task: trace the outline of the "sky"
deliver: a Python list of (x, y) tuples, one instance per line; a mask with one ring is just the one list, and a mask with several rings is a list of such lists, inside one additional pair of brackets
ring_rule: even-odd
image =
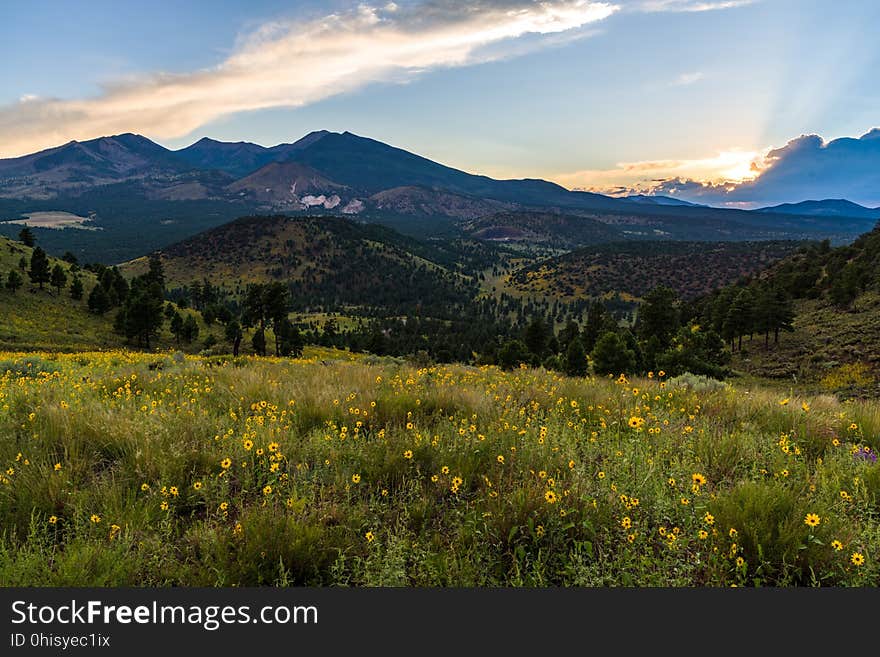
[(842, 179), (826, 191), (879, 206), (880, 139), (870, 131), (880, 125), (880, 43), (874, 34), (880, 21), (880, 1), (863, 0), (405, 0), (375, 2), (252, 0), (246, 2), (75, 0), (31, 0), (25, 3), (2, 3), (0, 19), (0, 157), (14, 157), (71, 141), (124, 132), (140, 133), (168, 147), (181, 148), (203, 137), (271, 145), (295, 140), (313, 130), (349, 131), (383, 141), (457, 168), (503, 178), (547, 178), (569, 187), (609, 193), (665, 193), (716, 204), (743, 205), (800, 200), (812, 190), (792, 187), (791, 178), (805, 172), (815, 183), (840, 164), (840, 153), (858, 161), (865, 173), (853, 187)]

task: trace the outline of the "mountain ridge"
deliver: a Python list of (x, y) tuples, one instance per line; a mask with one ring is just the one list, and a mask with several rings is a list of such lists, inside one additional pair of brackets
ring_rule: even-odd
[(845, 199), (825, 199), (821, 200), (807, 200), (796, 203), (789, 203), (757, 209), (758, 212), (770, 212), (780, 214), (791, 214), (805, 216), (820, 216), (833, 217), (837, 216), (848, 217), (856, 217), (874, 219), (880, 219), (880, 208), (870, 208)]

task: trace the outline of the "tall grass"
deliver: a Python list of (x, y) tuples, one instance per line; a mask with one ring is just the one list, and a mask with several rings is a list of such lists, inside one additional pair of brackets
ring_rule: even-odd
[(662, 379), (572, 379), (541, 370), (457, 366), (417, 368), (395, 360), (368, 363), (325, 349), (302, 360), (176, 357), (117, 352), (45, 356), (37, 367), (27, 365), (28, 354), (0, 354), (6, 372), (0, 378), (0, 583), (7, 585), (240, 585), (587, 586), (876, 585), (880, 536), (880, 467), (873, 462), (880, 408), (877, 402), (841, 403), (829, 396), (780, 398), (779, 393), (759, 386), (669, 385)]

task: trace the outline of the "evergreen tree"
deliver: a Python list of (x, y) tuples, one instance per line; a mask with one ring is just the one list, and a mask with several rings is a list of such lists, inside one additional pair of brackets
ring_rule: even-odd
[[(289, 290), (285, 284), (277, 281), (264, 286), (264, 301), (267, 318), (271, 323), (274, 329), (276, 356), (282, 356), (285, 347), (282, 343), (287, 339), (292, 340), (291, 344), (285, 345), (294, 350), (297, 339), (301, 339), (298, 330), (292, 328), (288, 318), (290, 299)], [(297, 337), (293, 336), (294, 330)]]
[(32, 282), (38, 284), (41, 291), (44, 284), (50, 282), (50, 264), (47, 256), (41, 247), (36, 247), (32, 254), (30, 263), (29, 276)]
[(183, 319), (179, 312), (173, 312), (173, 313), (170, 319), (169, 327), (172, 334), (175, 338), (176, 343), (179, 345), (183, 334)]
[(773, 290), (774, 300), (770, 317), (770, 328), (774, 333), (774, 344), (778, 344), (780, 330), (790, 332), (794, 331), (793, 323), (795, 314), (791, 298), (783, 288), (778, 287)]
[(206, 325), (209, 326), (214, 323), (217, 318), (216, 310), (214, 305), (207, 305), (202, 311), (202, 318)]
[(281, 331), (275, 330), (275, 347), (276, 355), (281, 355), (282, 349), (282, 338), (287, 328), (283, 326), (289, 313), (290, 297), (289, 290), (285, 284), (276, 281), (268, 284), (252, 284), (248, 286), (243, 303), (243, 323), (247, 326), (257, 326), (262, 337), (253, 336), (259, 344), (262, 339), (263, 349), (255, 351), (260, 355), (265, 355), (265, 331), (270, 326), (281, 327)]
[(855, 265), (848, 263), (835, 277), (829, 290), (829, 296), (834, 303), (842, 308), (847, 307), (854, 301), (859, 292), (859, 272)]
[(292, 324), (288, 318), (284, 317), (274, 323), (274, 329), (278, 348), (277, 355), (296, 358), (302, 355), (304, 345), (302, 336), (298, 328)]
[(36, 241), (33, 232), (29, 226), (25, 226), (19, 233), (19, 240), (26, 246), (30, 247), (34, 247)]
[[(578, 323), (572, 319), (569, 319), (558, 335), (558, 341), (560, 349), (568, 351), (567, 350), (570, 344), (576, 339), (580, 339), (580, 329)], [(581, 349), (584, 348), (583, 343), (581, 343)]]
[(82, 299), (84, 294), (83, 284), (81, 279), (78, 275), (73, 277), (71, 284), (70, 291), (70, 295), (72, 299), (78, 301)]
[(657, 363), (657, 357), (664, 351), (659, 338), (655, 335), (651, 335), (644, 343), (643, 353), (645, 369), (653, 371), (658, 368)]
[(158, 284), (145, 277), (139, 277), (134, 282), (119, 313), (122, 330), (127, 339), (136, 341), (138, 345), (149, 349), (153, 340), (158, 334), (164, 321), (164, 304), (162, 291)]
[(322, 346), (333, 347), (337, 345), (339, 335), (337, 321), (332, 317), (325, 322), (322, 333), (320, 343)]
[(590, 305), (586, 321), (581, 338), (584, 347), (587, 352), (591, 352), (603, 330), (608, 314), (604, 303), (597, 300)]
[(733, 340), (738, 338), (738, 349), (742, 350), (742, 336), (753, 331), (755, 312), (755, 302), (753, 294), (749, 288), (742, 288), (728, 310), (722, 330), (724, 338), (732, 344)]
[(166, 283), (163, 265), (159, 254), (154, 252), (149, 257), (149, 270), (145, 275), (148, 282), (157, 284), (161, 289), (165, 290)]
[(181, 337), (188, 344), (194, 342), (198, 337), (200, 330), (194, 315), (188, 313), (186, 317), (183, 321)]
[(580, 377), (587, 375), (588, 367), (587, 354), (579, 337), (575, 337), (568, 343), (564, 365), (566, 373), (572, 376)]
[(78, 260), (76, 256), (69, 250), (64, 253), (62, 257), (62, 261), (63, 260), (71, 265), (78, 265)]
[[(110, 283), (112, 286), (113, 293), (111, 297), (115, 296), (116, 300), (116, 304), (120, 304), (125, 301), (130, 289), (128, 283), (121, 273), (118, 268), (114, 266), (110, 269), (111, 274)], [(160, 286), (160, 297), (162, 288)]]
[(674, 338), (670, 347), (667, 351), (657, 357), (657, 367), (663, 369), (670, 376), (676, 376), (686, 372), (714, 377), (720, 379), (725, 377), (728, 373), (724, 366), (729, 362), (730, 356), (720, 335), (712, 329), (705, 330), (697, 324), (686, 327), (682, 327)]
[(108, 311), (112, 306), (109, 296), (105, 288), (99, 282), (92, 289), (88, 298), (87, 303), (89, 311), (95, 314), (102, 315)]
[(252, 346), (256, 354), (262, 356), (266, 356), (266, 340), (264, 331), (262, 328), (258, 328), (255, 332), (252, 338)]
[[(265, 338), (265, 331), (268, 320), (268, 315), (265, 300), (265, 286), (262, 284), (249, 284), (246, 290), (242, 305), (242, 321), (245, 326), (257, 326), (259, 331), (263, 334), (263, 341)], [(257, 354), (260, 354), (260, 350), (255, 350)]]
[(529, 349), (523, 341), (515, 340), (509, 340), (502, 345), (498, 352), (498, 365), (505, 369), (513, 369), (523, 363), (529, 363), (531, 359), (531, 354)]
[(232, 344), (233, 356), (238, 356), (240, 345), (243, 336), (240, 323), (236, 319), (232, 319), (226, 324), (224, 333), (226, 340)]
[(636, 329), (639, 336), (642, 340), (647, 340), (652, 336), (656, 336), (661, 347), (665, 349), (680, 326), (680, 313), (677, 294), (670, 287), (660, 286), (650, 291), (644, 298), (643, 302), (639, 308)]
[(363, 348), (370, 353), (377, 355), (386, 355), (388, 346), (388, 340), (385, 333), (377, 323), (371, 327)]
[(714, 298), (711, 304), (708, 320), (713, 330), (720, 334), (724, 334), (724, 324), (729, 310), (738, 292), (738, 288), (734, 286), (729, 286), (722, 289)]
[(778, 344), (779, 330), (793, 331), (794, 310), (791, 299), (783, 288), (778, 285), (774, 286), (766, 285), (760, 289), (756, 296), (754, 325), (756, 331), (764, 334), (765, 349), (769, 348), (769, 334), (774, 333), (774, 342)]
[(599, 337), (591, 354), (594, 371), (598, 374), (625, 374), (634, 372), (636, 367), (636, 356), (634, 352), (626, 347), (625, 343), (617, 333), (611, 332), (606, 332)]
[(23, 282), (22, 276), (18, 272), (14, 270), (10, 270), (6, 278), (5, 287), (9, 290), (14, 294), (22, 286)]
[(62, 288), (66, 286), (67, 282), (67, 275), (61, 265), (56, 263), (51, 272), (50, 281), (51, 285), (56, 288), (58, 294), (60, 294)]
[(19, 261), (18, 265), (19, 269), (23, 272), (27, 270), (28, 266), (27, 260), (26, 260), (24, 256), (22, 256)]

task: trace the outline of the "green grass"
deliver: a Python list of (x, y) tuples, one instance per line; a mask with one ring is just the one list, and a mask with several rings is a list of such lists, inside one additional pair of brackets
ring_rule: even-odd
[[(87, 298), (98, 279), (89, 271), (81, 269), (76, 273), (83, 281), (84, 293), (81, 301), (70, 298), (69, 287), (74, 274), (67, 262), (50, 257), (50, 267), (61, 264), (68, 276), (67, 286), (59, 292), (46, 283), (42, 291), (30, 281), (27, 272), (19, 270), (19, 261), (23, 256), (29, 264), (32, 249), (12, 240), (0, 237), (0, 339), (0, 349), (16, 351), (79, 351), (117, 349), (125, 346), (125, 338), (113, 331), (114, 308), (101, 316), (88, 312)], [(197, 318), (200, 329), (199, 339), (191, 344), (178, 345), (170, 331), (169, 321), (164, 323), (158, 339), (158, 349), (179, 348), (191, 352), (198, 352), (208, 334), (212, 334), (220, 344), (224, 341), (223, 328), (218, 323), (208, 328), (197, 311), (190, 309), (179, 310), (183, 316), (190, 314)], [(14, 293), (5, 288), (6, 275), (13, 269), (19, 272), (24, 280), (22, 287)]]
[(743, 339), (744, 353), (734, 353), (734, 367), (762, 376), (816, 383), (843, 363), (864, 362), (876, 371), (880, 364), (880, 295), (874, 291), (861, 294), (850, 309), (841, 310), (826, 300), (801, 300), (796, 303), (796, 314), (793, 333), (781, 333), (778, 346), (774, 344), (771, 334), (769, 348), (765, 349), (763, 336)]
[[(0, 354), (0, 524), (0, 581), (8, 585), (232, 585), (583, 586), (876, 585), (880, 571), (880, 466), (853, 456), (854, 449), (880, 449), (880, 404), (785, 394), (759, 385), (682, 387), (657, 380), (571, 379), (544, 371), (447, 366), (417, 369), (393, 359), (354, 359), (350, 353), (310, 349), (304, 359), (202, 358), (169, 353)], [(820, 516), (815, 528), (805, 523), (808, 513)]]
[[(77, 301), (70, 298), (69, 287), (72, 276), (69, 263), (50, 257), (50, 267), (60, 262), (68, 275), (68, 286), (59, 293), (47, 284), (42, 291), (30, 281), (27, 272), (19, 269), (19, 262), (22, 257), (29, 263), (33, 249), (12, 240), (0, 237), (0, 274), (2, 281), (0, 288), (0, 349), (54, 349), (71, 350), (100, 349), (118, 347), (123, 343), (123, 339), (112, 332), (112, 312), (100, 317), (89, 313), (86, 304), (89, 293), (97, 281), (93, 273), (83, 270), (78, 271), (84, 286), (84, 299)], [(14, 268), (23, 277), (23, 286), (13, 294), (5, 288), (6, 276)]]

